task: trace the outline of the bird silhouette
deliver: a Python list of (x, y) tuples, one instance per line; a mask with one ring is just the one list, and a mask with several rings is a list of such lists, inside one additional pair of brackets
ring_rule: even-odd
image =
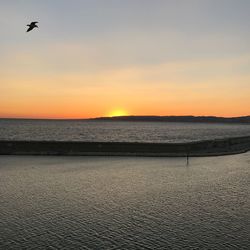
[(34, 29), (34, 28), (38, 28), (38, 26), (36, 24), (39, 22), (32, 22), (26, 26), (30, 26), (29, 27), (26, 32), (28, 32)]

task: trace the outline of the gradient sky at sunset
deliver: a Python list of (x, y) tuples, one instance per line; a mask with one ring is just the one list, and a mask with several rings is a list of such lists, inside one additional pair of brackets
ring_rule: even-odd
[[(35, 0), (0, 0), (0, 117), (65, 118), (81, 118), (121, 114), (142, 115), (196, 115), (241, 116), (250, 114), (250, 0)], [(39, 21), (39, 29), (26, 33), (26, 25), (32, 21)]]

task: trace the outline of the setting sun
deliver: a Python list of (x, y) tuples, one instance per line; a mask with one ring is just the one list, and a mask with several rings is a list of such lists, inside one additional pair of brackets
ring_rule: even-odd
[(127, 112), (121, 109), (116, 109), (108, 113), (109, 118), (110, 117), (122, 116), (126, 116), (129, 114)]

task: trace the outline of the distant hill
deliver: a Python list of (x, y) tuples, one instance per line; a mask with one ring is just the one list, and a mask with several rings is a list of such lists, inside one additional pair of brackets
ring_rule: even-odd
[(103, 117), (88, 119), (91, 120), (114, 121), (136, 121), (141, 122), (139, 121), (156, 122), (189, 122), (210, 123), (239, 123), (250, 124), (250, 116), (236, 117), (227, 118), (223, 117), (207, 116), (119, 116), (115, 117)]

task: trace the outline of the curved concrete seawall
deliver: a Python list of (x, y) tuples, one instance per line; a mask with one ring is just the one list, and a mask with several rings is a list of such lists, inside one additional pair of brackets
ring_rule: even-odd
[(170, 156), (181, 157), (189, 155), (190, 156), (212, 156), (241, 153), (246, 152), (250, 150), (250, 136), (246, 137), (242, 137), (221, 139), (201, 141), (185, 143), (137, 143), (115, 142), (84, 142), (62, 141), (0, 141), (0, 155), (55, 155), (82, 156), (86, 155), (103, 156)]

